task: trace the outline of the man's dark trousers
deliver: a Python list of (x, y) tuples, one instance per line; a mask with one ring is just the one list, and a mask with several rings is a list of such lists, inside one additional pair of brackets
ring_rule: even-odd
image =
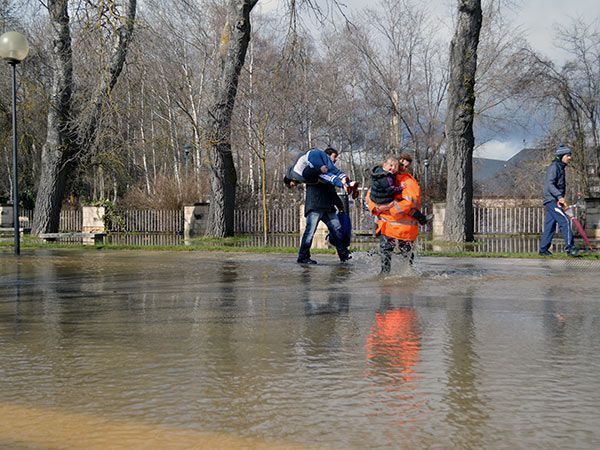
[[(311, 211), (306, 216), (306, 228), (302, 237), (301, 243), (298, 256), (298, 260), (305, 260), (311, 257), (310, 250), (312, 243), (319, 221), (323, 221), (327, 227), (331, 235), (335, 236), (335, 242), (342, 242), (343, 238), (342, 239), (341, 225), (337, 216), (336, 212), (330, 211)], [(349, 253), (346, 247), (340, 245), (336, 247), (338, 255), (341, 260), (347, 259)]]

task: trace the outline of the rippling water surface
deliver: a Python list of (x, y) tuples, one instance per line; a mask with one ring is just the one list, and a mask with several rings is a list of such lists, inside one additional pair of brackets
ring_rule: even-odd
[(420, 258), (412, 269), (395, 260), (391, 276), (379, 277), (376, 256), (357, 252), (351, 264), (341, 265), (330, 256), (319, 256), (319, 266), (298, 267), (294, 255), (260, 255), (184, 252), (126, 252), (63, 250), (27, 252), (18, 259), (4, 252), (0, 261), (0, 448), (137, 448), (407, 448), (598, 448), (600, 444), (600, 263), (592, 261)]

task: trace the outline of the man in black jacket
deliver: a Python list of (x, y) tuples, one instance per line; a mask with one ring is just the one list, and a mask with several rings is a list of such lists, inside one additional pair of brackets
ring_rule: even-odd
[(557, 149), (555, 153), (555, 158), (548, 168), (544, 185), (543, 198), (544, 205), (546, 209), (546, 215), (543, 233), (541, 238), (539, 254), (543, 256), (548, 256), (552, 255), (549, 249), (551, 245), (557, 223), (565, 241), (565, 251), (572, 256), (577, 256), (574, 246), (574, 239), (570, 219), (564, 211), (568, 206), (565, 199), (566, 185), (565, 167), (572, 161), (572, 152), (570, 148), (562, 144)]
[(352, 258), (348, 249), (343, 245), (342, 228), (336, 212), (336, 206), (341, 212), (344, 208), (341, 200), (338, 196), (335, 188), (332, 184), (319, 183), (306, 185), (306, 194), (304, 214), (306, 218), (306, 228), (302, 237), (297, 262), (301, 264), (316, 264), (317, 262), (311, 258), (310, 250), (315, 232), (317, 228), (319, 221), (323, 221), (329, 230), (330, 235), (335, 236), (330, 242), (336, 242), (336, 248), (340, 261), (344, 262)]

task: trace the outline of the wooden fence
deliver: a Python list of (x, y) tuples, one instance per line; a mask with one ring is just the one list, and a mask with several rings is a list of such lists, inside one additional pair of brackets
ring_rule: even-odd
[[(61, 212), (59, 222), (59, 232), (78, 232), (82, 230), (83, 220), (83, 215), (81, 209), (62, 209)], [(33, 220), (33, 210), (22, 210), (18, 213), (22, 217), (27, 217), (30, 226)]]
[(158, 233), (170, 233), (179, 234), (183, 233), (184, 223), (182, 210), (125, 210), (117, 212), (117, 217), (112, 223), (109, 231), (118, 232)]
[[(274, 208), (268, 210), (267, 219), (267, 225), (269, 233), (299, 233), (300, 213), (300, 209), (297, 205), (284, 208)], [(237, 233), (263, 233), (263, 209), (239, 209), (234, 212), (234, 231)]]
[[(483, 235), (488, 234), (542, 234), (545, 211), (543, 207), (486, 207), (474, 206), (475, 234)], [(110, 232), (183, 234), (184, 226), (183, 212), (179, 210), (125, 210), (118, 213), (119, 219), (114, 221), (110, 228)], [(296, 205), (268, 210), (268, 233), (300, 233), (300, 220), (301, 208)], [(263, 232), (263, 214), (260, 208), (236, 210), (234, 214), (234, 231), (240, 234), (258, 234)], [(350, 208), (350, 215), (353, 225), (353, 230), (358, 234), (371, 234), (374, 229), (373, 218), (365, 208), (358, 205)], [(82, 210), (65, 209), (61, 212), (59, 232), (76, 232), (82, 230)], [(33, 216), (33, 211), (23, 210), (21, 215), (27, 217), (31, 223)]]

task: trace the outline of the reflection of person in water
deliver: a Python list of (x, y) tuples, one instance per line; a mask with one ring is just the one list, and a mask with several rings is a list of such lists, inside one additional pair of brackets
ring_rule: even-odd
[(391, 307), (388, 300), (383, 300), (381, 309), (375, 313), (375, 321), (367, 338), (366, 349), (367, 357), (374, 370), (387, 372), (397, 381), (405, 383), (415, 381), (415, 367), (420, 361), (421, 342), (420, 329), (418, 323), (418, 315), (413, 307)]
[(329, 274), (322, 280), (317, 279), (318, 274), (308, 268), (304, 270), (301, 276), (301, 281), (303, 285), (301, 298), (304, 304), (304, 310), (306, 317), (306, 324), (302, 339), (302, 348), (306, 355), (313, 356), (334, 353), (339, 350), (343, 340), (337, 329), (341, 322), (340, 317), (349, 310), (350, 299), (351, 295), (346, 283), (351, 272), (346, 266), (334, 266)]
[(337, 313), (349, 311), (350, 293), (345, 284), (351, 272), (346, 266), (335, 266), (331, 272), (328, 280), (326, 286), (328, 286), (327, 293), (327, 303), (319, 303), (316, 298), (319, 292), (323, 292), (322, 290), (316, 291), (313, 282), (310, 270), (304, 270), (301, 279), (304, 286), (303, 293), (303, 300), (305, 303), (305, 313), (308, 315)]

